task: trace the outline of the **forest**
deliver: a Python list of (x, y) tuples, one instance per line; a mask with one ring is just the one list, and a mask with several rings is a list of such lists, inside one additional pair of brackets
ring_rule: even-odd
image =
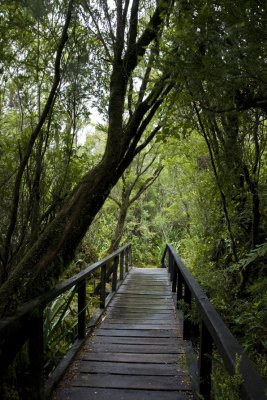
[[(0, 5), (0, 186), (1, 190), (0, 227), (0, 316), (11, 316), (20, 305), (52, 288), (79, 265), (84, 268), (128, 242), (132, 244), (134, 265), (144, 267), (158, 266), (166, 243), (171, 243), (257, 366), (262, 376), (267, 379), (267, 151), (267, 4), (261, 0), (115, 0), (1, 0)], [(224, 393), (215, 399), (233, 399)]]

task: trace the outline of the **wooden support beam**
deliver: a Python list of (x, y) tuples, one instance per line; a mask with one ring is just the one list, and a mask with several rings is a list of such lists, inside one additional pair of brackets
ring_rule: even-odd
[(29, 321), (29, 356), (31, 379), (31, 389), (30, 387), (31, 395), (31, 400), (44, 400), (44, 346), (43, 323), (43, 308), (40, 307), (34, 311)]
[(101, 275), (100, 298), (100, 308), (105, 308), (106, 290), (106, 272), (107, 266), (105, 263), (101, 268)]
[(118, 270), (119, 256), (116, 256), (114, 260), (114, 265), (112, 279), (112, 291), (115, 292), (117, 288), (117, 284)]
[(85, 279), (79, 284), (78, 291), (78, 338), (81, 339), (85, 338), (86, 330), (86, 279)]
[(211, 379), (212, 357), (212, 353), (213, 343), (212, 338), (203, 320), (200, 323), (200, 341), (199, 364), (199, 392), (205, 400), (211, 400)]

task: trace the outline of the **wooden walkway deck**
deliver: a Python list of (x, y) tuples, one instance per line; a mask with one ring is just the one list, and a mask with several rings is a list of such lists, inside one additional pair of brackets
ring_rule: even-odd
[(106, 314), (101, 324), (95, 331), (94, 335), (87, 340), (67, 374), (53, 395), (53, 400), (160, 400), (193, 400), (185, 359), (185, 348), (183, 343), (181, 329), (173, 301), (167, 271), (163, 269), (137, 269), (133, 268), (121, 286), (107, 310)]

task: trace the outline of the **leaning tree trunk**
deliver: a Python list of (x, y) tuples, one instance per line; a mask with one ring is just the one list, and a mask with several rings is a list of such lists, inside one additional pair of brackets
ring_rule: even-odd
[(51, 287), (58, 278), (64, 268), (74, 256), (74, 251), (84, 235), (88, 227), (103, 204), (110, 191), (111, 187), (115, 184), (118, 177), (110, 171), (114, 171), (114, 161), (107, 160), (101, 163), (83, 179), (61, 211), (54, 220), (47, 228), (39, 239), (26, 254), (20, 263), (14, 270), (7, 281), (1, 286), (0, 293), (0, 304), (1, 314), (12, 311), (16, 306), (19, 299), (26, 301), (41, 292)]

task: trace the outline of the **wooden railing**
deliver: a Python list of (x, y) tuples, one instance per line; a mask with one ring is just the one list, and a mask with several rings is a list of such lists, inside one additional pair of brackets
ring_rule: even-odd
[[(71, 353), (72, 358), (79, 348), (85, 337), (87, 324), (86, 317), (87, 302), (86, 297), (86, 292), (87, 282), (96, 271), (100, 271), (100, 283), (96, 291), (100, 299), (100, 309), (97, 313), (88, 323), (90, 327), (99, 319), (103, 310), (113, 296), (119, 285), (132, 264), (132, 258), (131, 245), (127, 244), (105, 258), (95, 263), (71, 278), (60, 284), (50, 291), (21, 306), (14, 316), (5, 319), (0, 321), (0, 378), (24, 344), (28, 341), (28, 354), (31, 372), (31, 400), (41, 400), (48, 397), (54, 384), (59, 377), (55, 376), (58, 374), (62, 375), (64, 371), (62, 369), (49, 379), (49, 383), (45, 385), (44, 378), (44, 360), (43, 356), (44, 348), (43, 325), (45, 307), (52, 301), (64, 293), (75, 287), (78, 293), (77, 300), (77, 339), (75, 344)], [(108, 279), (110, 279), (112, 291), (108, 293), (106, 288)]]
[[(186, 303), (190, 310), (193, 298), (196, 303), (199, 319), (200, 328), (199, 330), (200, 336), (198, 364), (198, 374), (199, 386), (198, 390), (205, 400), (210, 399), (211, 391), (211, 380), (212, 358), (213, 347), (215, 346), (223, 359), (226, 370), (232, 375), (236, 373), (237, 367), (237, 359), (239, 359), (239, 370), (242, 380), (240, 391), (240, 398), (243, 400), (267, 400), (267, 388), (263, 380), (257, 371), (255, 366), (249, 359), (245, 352), (230, 331), (201, 288), (180, 259), (171, 245), (167, 245), (162, 258), (162, 267), (167, 267), (170, 274), (170, 278), (172, 282), (172, 291), (177, 293), (177, 309), (182, 299)], [(184, 325), (183, 334), (185, 340), (190, 340), (190, 322), (189, 318), (184, 318)]]

